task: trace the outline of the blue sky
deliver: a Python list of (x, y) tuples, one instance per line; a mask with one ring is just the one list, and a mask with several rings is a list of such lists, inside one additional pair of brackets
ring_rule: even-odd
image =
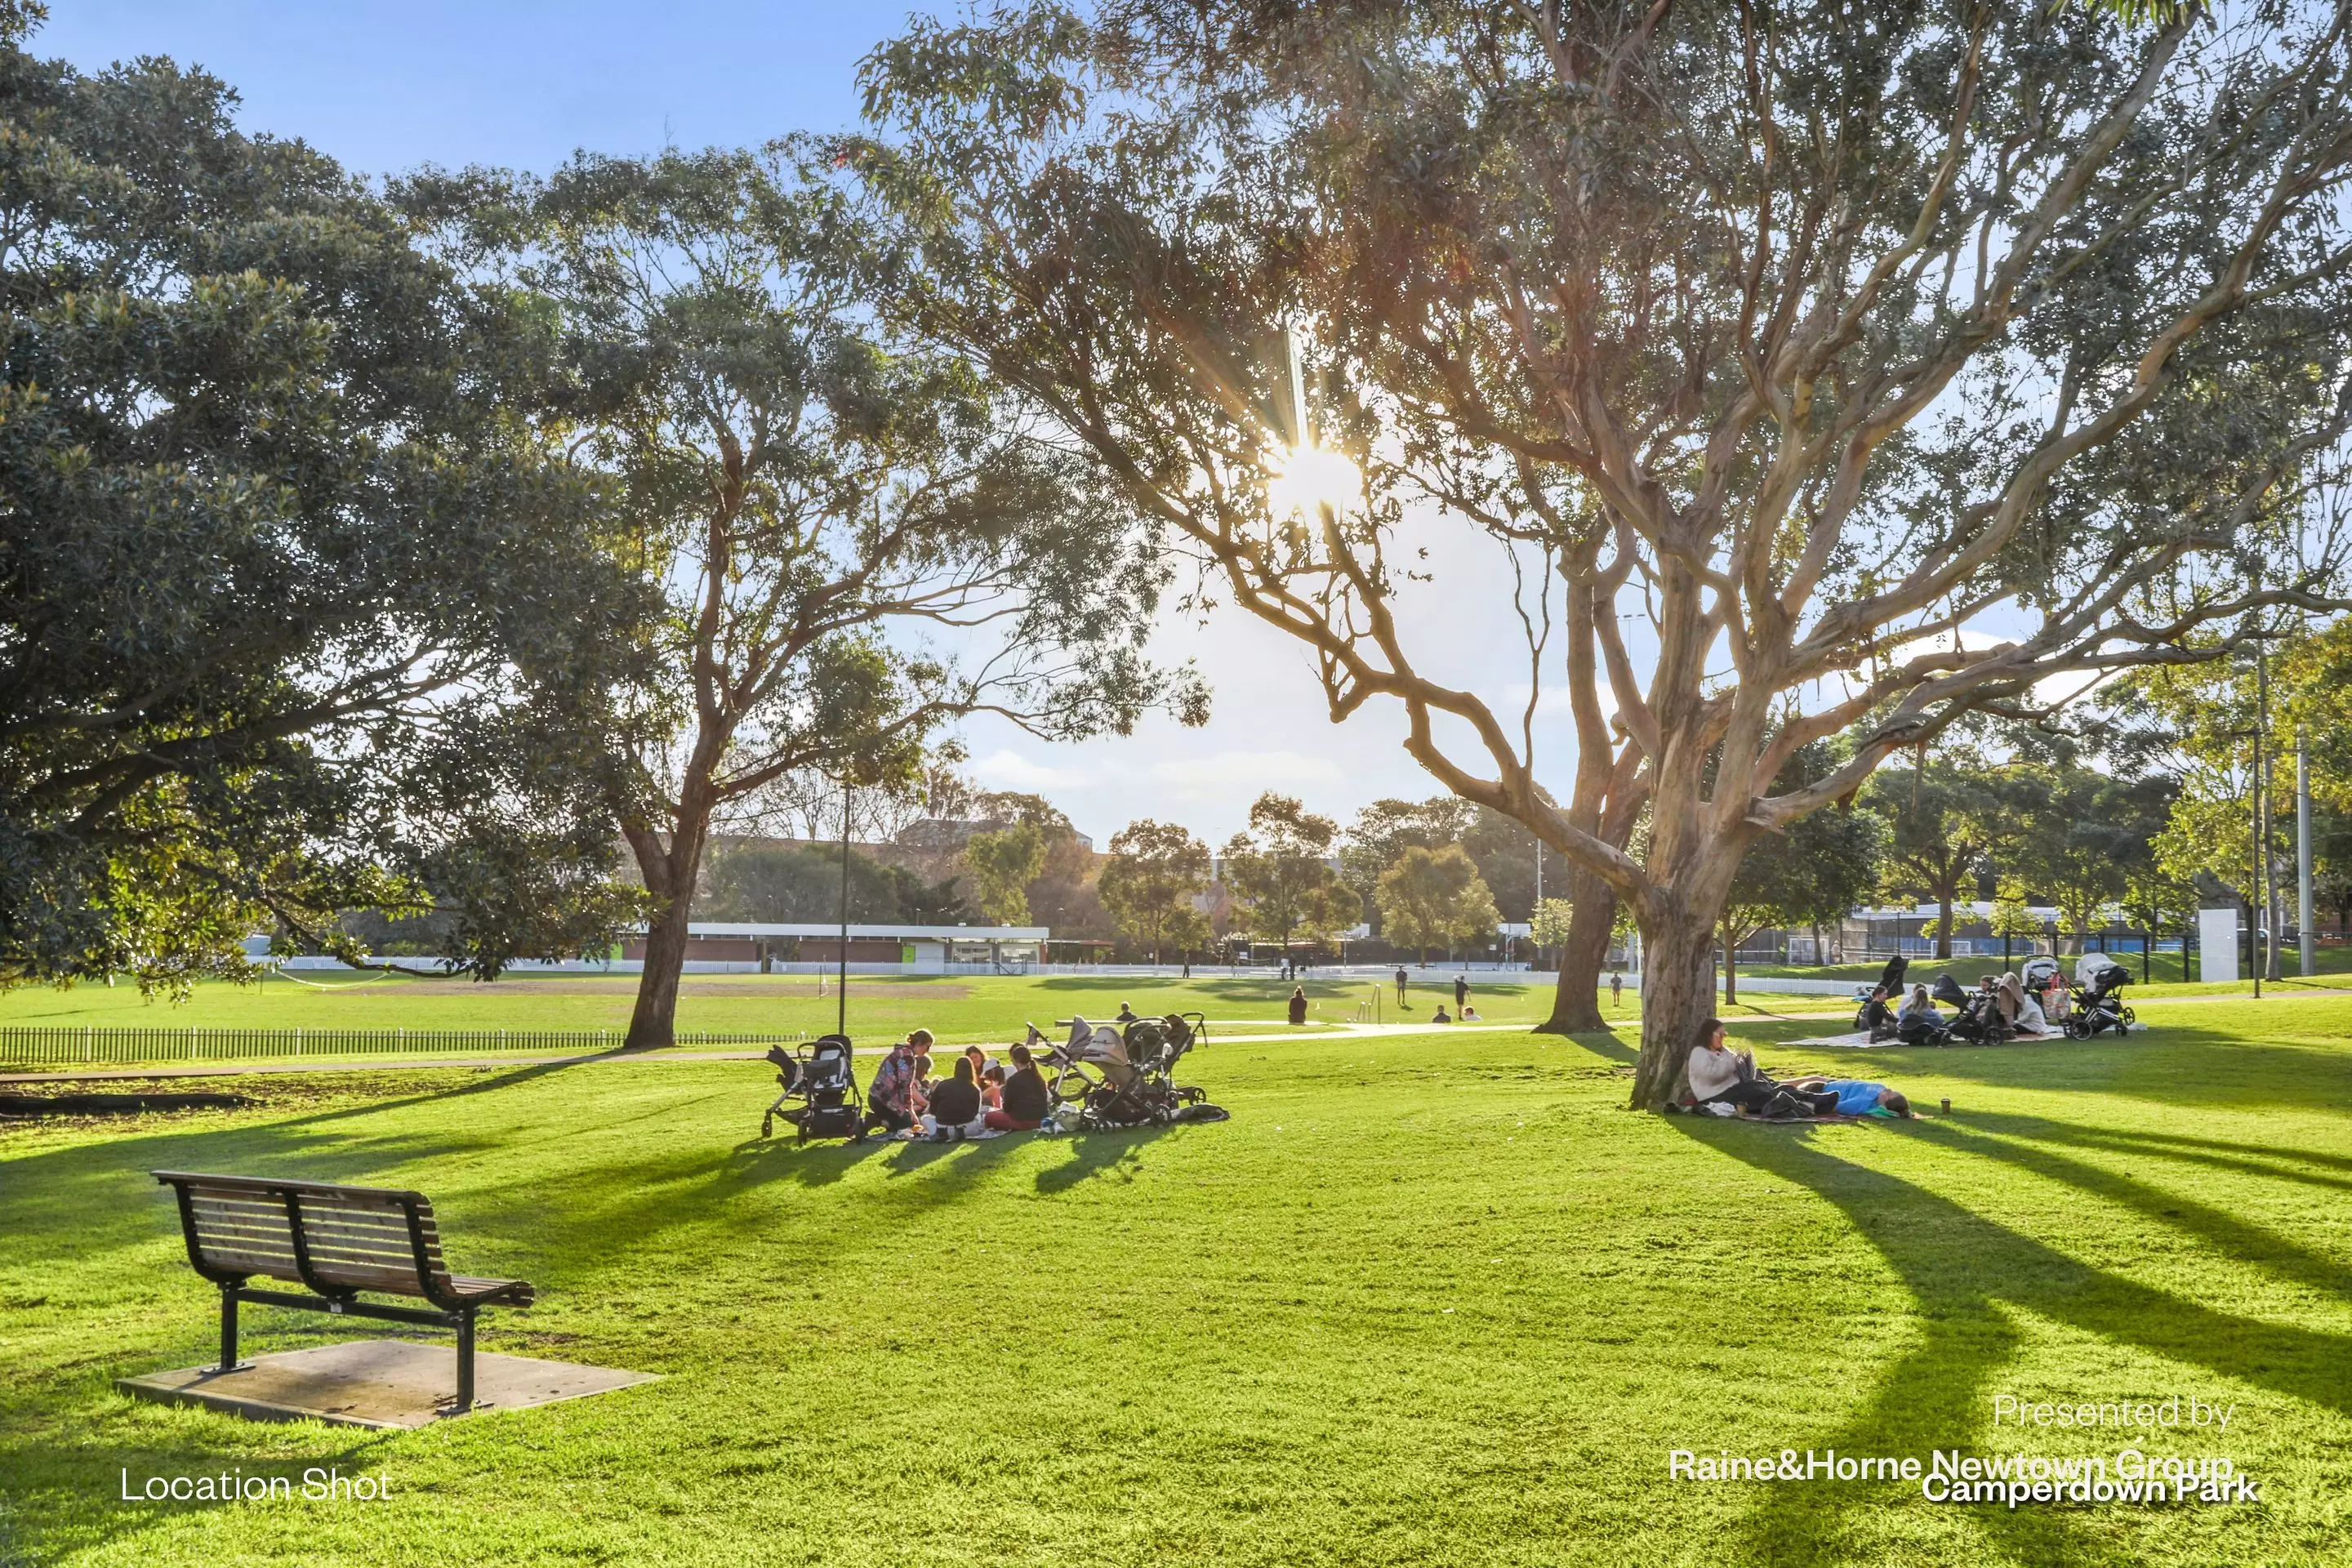
[(895, 5), (757, 4), (742, 0), (674, 0), (658, 5), (610, 0), (494, 0), (468, 5), (442, 0), (57, 0), (34, 49), (91, 68), (145, 53), (206, 67), (241, 92), (247, 128), (299, 136), (356, 169), (380, 174), (426, 163), (508, 164), (545, 171), (578, 146), (619, 153), (652, 152), (669, 141), (686, 146), (760, 142), (788, 129), (835, 129), (856, 121), (855, 61), (898, 27), (907, 12)]
[[(579, 147), (624, 155), (677, 146), (755, 143), (791, 130), (843, 128), (856, 121), (855, 64), (908, 15), (901, 7), (687, 0), (655, 5), (603, 0), (459, 5), (442, 0), (58, 0), (31, 47), (91, 70), (149, 53), (206, 68), (241, 93), (243, 127), (302, 139), (362, 173), (479, 163), (546, 171)], [(1215, 717), (1201, 731), (1151, 719), (1133, 739), (1047, 746), (996, 721), (975, 723), (966, 736), (982, 784), (1048, 795), (1099, 843), (1138, 816), (1181, 822), (1214, 843), (1240, 828), (1259, 792), (1278, 789), (1344, 821), (1382, 795), (1421, 798), (1442, 791), (1401, 749), (1406, 725), (1396, 704), (1377, 704), (1339, 727), (1329, 723), (1304, 647), (1230, 611), (1206, 630), (1169, 626), (1159, 639), (1163, 657), (1197, 659), (1216, 690)], [(1500, 562), (1447, 553), (1418, 614), (1436, 655), (1428, 672), (1493, 694), (1525, 693), (1524, 663)], [(1539, 752), (1562, 787), (1572, 759), (1565, 721), (1548, 693)]]

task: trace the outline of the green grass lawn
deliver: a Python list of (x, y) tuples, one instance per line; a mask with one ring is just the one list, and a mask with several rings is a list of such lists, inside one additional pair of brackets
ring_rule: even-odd
[[(247, 1079), (257, 1109), (13, 1131), (0, 1149), (0, 1563), (100, 1564), (796, 1563), (2342, 1563), (2352, 1464), (2352, 1001), (2150, 1005), (2158, 1031), (2124, 1042), (1872, 1053), (1859, 1063), (1950, 1119), (1796, 1129), (1626, 1112), (1626, 1043), (1483, 1033), (1234, 1044), (1190, 1063), (1234, 1120), (1166, 1131), (940, 1146), (762, 1144), (750, 1138), (772, 1087), (756, 1064), (651, 1061)], [(421, 1187), (436, 1200), (457, 1268), (531, 1279), (541, 1304), (489, 1319), (485, 1347), (658, 1372), (664, 1381), (612, 1395), (389, 1436), (134, 1404), (110, 1379), (205, 1360), (215, 1332), (213, 1294), (189, 1271), (154, 1166), (268, 1173)], [(2229, 1435), (2167, 1434), (2151, 1451), (2228, 1455), (2262, 1482), (2263, 1503), (2152, 1510), (1931, 1505), (1901, 1482), (1670, 1483), (1668, 1450), (2111, 1453), (2124, 1443), (1991, 1427), (1998, 1394), (2053, 1400), (2220, 1399), (2238, 1407)], [(295, 1475), (312, 1463), (384, 1472), (394, 1496), (382, 1504), (122, 1502), (120, 1477), (220, 1470)], [(384, 1328), (247, 1308), (256, 1352)], [(1772, 1045), (1807, 1024), (1741, 1024), (1770, 1068), (1856, 1066), (1855, 1057)]]
[[(635, 994), (636, 975), (516, 975), (486, 984), (463, 980), (279, 978), (250, 985), (201, 983), (184, 1002), (143, 998), (135, 987), (28, 988), (0, 994), (0, 1026), (333, 1028), (625, 1030)], [(1282, 1027), (1291, 984), (1263, 976), (1202, 975), (1189, 981), (1129, 976), (850, 976), (850, 1034), (861, 1046), (880, 1045), (921, 1026), (949, 1043), (1018, 1040), (1024, 1020), (1051, 1031), (1055, 1018), (1109, 1018), (1125, 1000), (1142, 1012), (1202, 1011), (1220, 1028)], [(835, 1026), (838, 999), (808, 975), (689, 974), (683, 979), (677, 1026), (688, 1031), (827, 1031)], [(1359, 1005), (1380, 994), (1381, 1022), (1427, 1020), (1438, 1001), (1452, 1006), (1452, 972), (1431, 969), (1409, 987), (1410, 1015), (1399, 1014), (1392, 984), (1308, 979), (1310, 1022), (1319, 1026), (1356, 1019)], [(1549, 1015), (1553, 988), (1549, 976), (1473, 984), (1473, 1004), (1489, 1020), (1533, 1022)], [(1631, 993), (1616, 1016), (1633, 1016)]]

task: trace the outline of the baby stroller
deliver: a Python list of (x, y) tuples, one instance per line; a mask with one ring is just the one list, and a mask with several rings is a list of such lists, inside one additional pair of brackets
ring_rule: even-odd
[(797, 1125), (800, 1144), (815, 1138), (841, 1138), (860, 1143), (866, 1137), (866, 1113), (853, 1071), (851, 1041), (844, 1035), (825, 1035), (799, 1055), (775, 1045), (766, 1054), (766, 1059), (777, 1067), (782, 1092), (763, 1117), (761, 1137), (769, 1137), (778, 1116)]
[(1932, 993), (1936, 1001), (1958, 1010), (1947, 1027), (1947, 1039), (1979, 1045), (1995, 1043), (2011, 1038), (2011, 1031), (1999, 1011), (1994, 993), (1983, 990), (1964, 992), (1948, 973), (1939, 976)]
[[(1081, 1017), (1055, 1021), (1071, 1031), (1064, 1046), (1047, 1048), (1045, 1060), (1055, 1070), (1050, 1085), (1055, 1122), (1089, 1131), (1145, 1125), (1165, 1126), (1178, 1121), (1225, 1120), (1223, 1110), (1205, 1104), (1205, 1091), (1199, 1087), (1175, 1085), (1171, 1076), (1178, 1059), (1206, 1037), (1205, 1018), (1198, 1013), (1137, 1019), (1127, 1025), (1124, 1037), (1108, 1025), (1092, 1025)], [(1045, 1038), (1034, 1024), (1027, 1026), (1032, 1047), (1044, 1044)]]
[(2109, 1029), (2126, 1036), (2136, 1022), (2136, 1014), (2120, 999), (2121, 989), (2131, 982), (2128, 970), (2106, 953), (2085, 953), (2078, 963), (2073, 1009), (2063, 1026), (2068, 1037), (2085, 1040)]

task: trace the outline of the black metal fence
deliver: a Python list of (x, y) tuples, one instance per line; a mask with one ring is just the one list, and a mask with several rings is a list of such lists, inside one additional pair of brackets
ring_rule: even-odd
[[(38, 1026), (0, 1026), (0, 1068), (114, 1064), (135, 1064), (362, 1056), (392, 1057), (509, 1052), (594, 1053), (620, 1048), (625, 1036), (619, 1030), (411, 1029)], [(779, 1031), (756, 1033), (678, 1032), (674, 1038), (678, 1047), (758, 1047), (804, 1041), (806, 1033)]]

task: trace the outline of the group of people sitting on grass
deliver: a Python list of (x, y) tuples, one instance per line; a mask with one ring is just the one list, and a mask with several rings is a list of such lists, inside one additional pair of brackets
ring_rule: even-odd
[(1743, 1113), (1775, 1121), (1864, 1116), (1907, 1118), (1914, 1115), (1906, 1097), (1881, 1083), (1865, 1080), (1809, 1077), (1781, 1081), (1764, 1074), (1757, 1066), (1751, 1051), (1728, 1049), (1723, 1022), (1710, 1018), (1702, 1026), (1700, 1041), (1691, 1051), (1686, 1066), (1691, 1109), (1725, 1117)]
[(934, 1037), (929, 1030), (916, 1029), (888, 1053), (877, 1070), (867, 1092), (868, 1128), (899, 1137), (977, 1138), (1040, 1128), (1049, 1113), (1051, 1094), (1027, 1045), (1014, 1043), (1007, 1052), (1011, 1065), (991, 1060), (984, 1047), (972, 1045), (954, 1058), (948, 1078), (933, 1079), (930, 1050)]
[[(1997, 1039), (2059, 1034), (2070, 1008), (2071, 994), (2063, 977), (2053, 969), (2038, 997), (2014, 972), (1981, 976), (1975, 994), (1968, 998), (1964, 1011), (1972, 1011), (1983, 1020), (1985, 1037)], [(1874, 987), (1859, 1021), (1874, 1043), (1888, 1040), (1918, 1041), (1937, 1035), (1947, 1024), (1926, 984), (1915, 984), (1898, 1009), (1885, 986)]]

